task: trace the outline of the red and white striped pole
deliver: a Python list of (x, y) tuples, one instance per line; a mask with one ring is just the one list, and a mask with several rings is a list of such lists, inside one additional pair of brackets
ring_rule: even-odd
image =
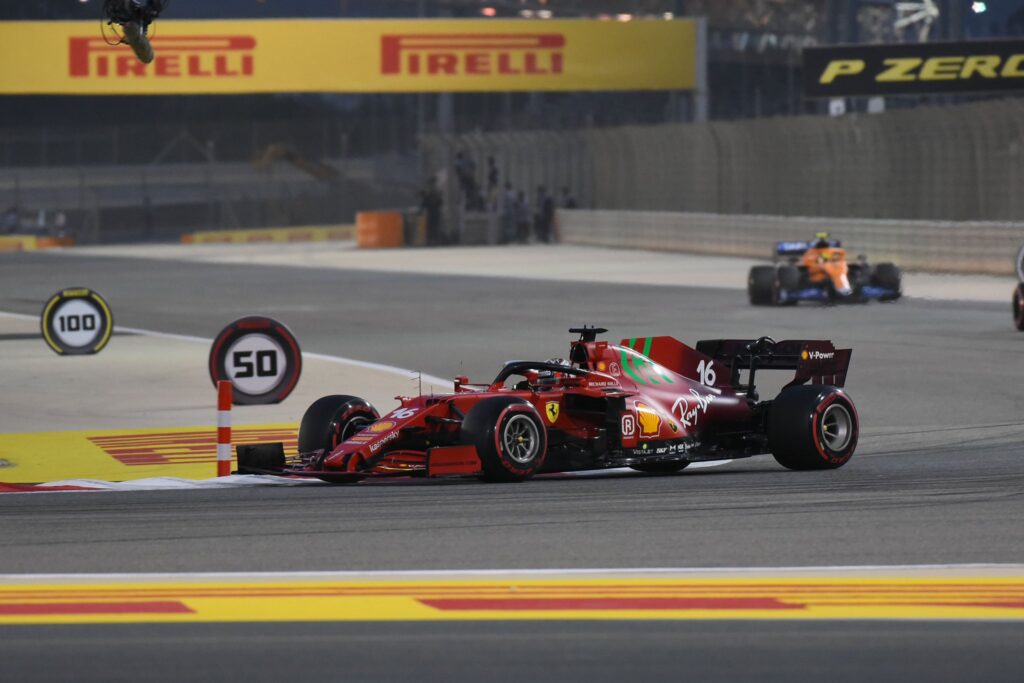
[(217, 477), (230, 476), (232, 461), (231, 442), (232, 438), (231, 431), (231, 408), (233, 400), (232, 391), (232, 383), (227, 380), (218, 380), (217, 385), (218, 402), (217, 423)]

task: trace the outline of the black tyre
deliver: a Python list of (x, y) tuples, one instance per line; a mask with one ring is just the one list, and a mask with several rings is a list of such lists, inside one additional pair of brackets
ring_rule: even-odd
[(754, 266), (750, 269), (748, 277), (748, 296), (749, 300), (752, 305), (772, 305), (774, 302), (773, 296), (775, 277), (775, 266), (762, 265), (760, 266)]
[(870, 276), (869, 269), (859, 264), (850, 264), (848, 268), (848, 278), (852, 289), (857, 293), (865, 285), (870, 284)]
[(769, 447), (776, 460), (784, 467), (795, 470), (835, 469), (845, 464), (852, 456), (856, 447), (859, 433), (859, 419), (854, 405), (844, 392), (836, 387), (819, 385), (805, 385), (786, 388), (772, 402), (768, 416), (768, 435)]
[(653, 474), (670, 474), (678, 472), (686, 468), (691, 463), (684, 461), (667, 461), (665, 462), (647, 463), (631, 465), (630, 468), (641, 472)]
[(474, 445), (483, 467), (482, 478), (487, 481), (504, 482), (524, 481), (534, 475), (542, 466), (547, 454), (547, 435), (545, 426), (536, 410), (527, 400), (511, 397), (495, 397), (481, 401), (468, 412), (462, 424), (461, 433), (463, 444)]
[(901, 298), (901, 270), (892, 263), (879, 263), (874, 269), (872, 276), (872, 282), (875, 286), (896, 291), (894, 295), (884, 297), (880, 300), (889, 301)]
[(779, 266), (776, 271), (773, 292), (773, 301), (778, 305), (797, 305), (796, 299), (783, 301), (783, 292), (787, 292), (795, 290), (799, 288), (801, 283), (801, 276), (800, 271), (797, 267), (790, 265)]
[(1012, 303), (1013, 317), (1015, 326), (1017, 330), (1024, 331), (1024, 283), (1020, 283), (1017, 287), (1014, 292)]
[[(301, 454), (322, 449), (329, 453), (341, 443), (379, 418), (379, 414), (373, 406), (361, 398), (344, 395), (334, 395), (320, 398), (308, 408), (301, 421), (298, 439), (298, 449)], [(332, 483), (351, 483), (360, 479), (358, 475), (339, 474), (320, 476), (322, 480)]]

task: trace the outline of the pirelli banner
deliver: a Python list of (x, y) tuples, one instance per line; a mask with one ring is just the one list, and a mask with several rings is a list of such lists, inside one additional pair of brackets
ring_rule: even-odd
[(159, 20), (153, 27), (156, 58), (150, 66), (139, 63), (126, 46), (109, 46), (101, 35), (98, 22), (0, 22), (0, 94), (219, 94), (295, 92), (392, 93), (522, 91), (685, 90), (695, 88), (696, 25), (690, 20), (610, 21), (580, 20), (280, 20), (188, 21)]
[(804, 50), (804, 80), (805, 94), (810, 97), (830, 97), (1012, 91), (1024, 89), (1024, 39), (980, 42), (952, 42), (811, 48)]

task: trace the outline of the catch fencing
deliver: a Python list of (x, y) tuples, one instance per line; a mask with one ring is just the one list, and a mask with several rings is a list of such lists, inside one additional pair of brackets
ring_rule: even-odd
[(876, 115), (858, 114), (841, 117), (809, 116), (751, 120), (558, 131), (430, 136), (424, 139), (425, 169), (432, 173), (450, 171), (455, 152), (461, 150), (475, 160), (477, 169), (485, 169), (487, 156), (495, 156), (502, 180), (531, 194), (539, 184), (551, 189), (565, 187), (587, 208), (695, 213), (944, 221), (1024, 221), (1024, 100), (1011, 98), (953, 106), (895, 110)]

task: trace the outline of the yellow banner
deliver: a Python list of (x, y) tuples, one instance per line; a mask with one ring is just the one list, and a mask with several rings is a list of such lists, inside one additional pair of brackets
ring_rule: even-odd
[(127, 45), (109, 46), (100, 33), (99, 22), (0, 22), (0, 94), (225, 94), (295, 92), (394, 93), (449, 92), (658, 90), (687, 90), (695, 87), (696, 27), (691, 20), (598, 21), (588, 20), (317, 20), (159, 21), (152, 27), (156, 60), (148, 66), (137, 61)]

